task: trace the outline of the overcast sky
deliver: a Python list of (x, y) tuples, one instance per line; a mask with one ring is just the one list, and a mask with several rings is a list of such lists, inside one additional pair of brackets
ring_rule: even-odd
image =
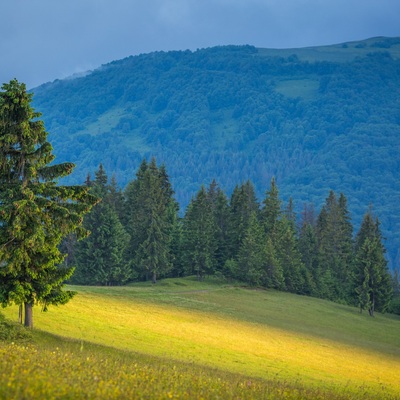
[(93, 69), (103, 64), (132, 55), (160, 50), (184, 50), (231, 44), (251, 44), (257, 47), (278, 48), (289, 48), (339, 43), (377, 36), (400, 36), (400, 0), (395, 0), (0, 0), (0, 85), (15, 77), (30, 88), (49, 81), (66, 77), (75, 73)]

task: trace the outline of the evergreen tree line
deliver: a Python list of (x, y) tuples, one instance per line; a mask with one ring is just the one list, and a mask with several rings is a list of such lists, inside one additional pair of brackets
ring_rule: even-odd
[(318, 214), (311, 205), (305, 205), (299, 217), (295, 214), (292, 199), (285, 206), (280, 198), (276, 182), (273, 178), (261, 204), (257, 200), (253, 184), (249, 181), (236, 186), (230, 199), (214, 180), (208, 187), (202, 186), (191, 200), (183, 217), (179, 217), (179, 206), (174, 197), (174, 192), (164, 165), (158, 166), (154, 157), (150, 162), (143, 160), (133, 181), (122, 191), (113, 177), (109, 182), (105, 169), (100, 164), (93, 181), (89, 175), (85, 182), (94, 195), (102, 199), (85, 218), (84, 227), (92, 232), (88, 239), (77, 242), (72, 235), (62, 243), (69, 255), (65, 261), (77, 267), (71, 282), (92, 285), (119, 285), (138, 280), (151, 280), (155, 283), (158, 278), (194, 275), (201, 279), (209, 275), (218, 275), (232, 281), (240, 281), (247, 285), (281, 290), (359, 306), (361, 311), (366, 309), (372, 317), (375, 311), (399, 311), (394, 304), (399, 304), (398, 278), (389, 274), (379, 220), (373, 216), (370, 208), (366, 213), (355, 237), (345, 195), (330, 192)]

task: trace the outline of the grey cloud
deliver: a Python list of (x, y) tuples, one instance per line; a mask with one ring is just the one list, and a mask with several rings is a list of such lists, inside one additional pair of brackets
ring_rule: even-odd
[(190, 49), (228, 44), (252, 44), (259, 47), (294, 47), (330, 44), (376, 36), (400, 36), (400, 26), (398, 19), (400, 4), (399, 0), (338, 0), (334, 2), (322, 0), (85, 0), (13, 0), (0, 3), (0, 52), (2, 59), (0, 66), (0, 82), (5, 82), (15, 76), (30, 87), (86, 69), (90, 69), (113, 60), (135, 54), (159, 50)]

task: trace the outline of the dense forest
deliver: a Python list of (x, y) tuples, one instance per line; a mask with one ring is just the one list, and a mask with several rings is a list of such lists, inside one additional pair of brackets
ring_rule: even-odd
[(321, 208), (329, 190), (345, 193), (351, 200), (349, 210), (356, 224), (361, 223), (366, 208), (370, 203), (379, 217), (391, 268), (400, 265), (400, 183), (399, 179), (400, 117), (400, 38), (376, 38), (368, 40), (315, 48), (276, 50), (260, 49), (250, 46), (227, 46), (191, 51), (159, 52), (134, 56), (107, 64), (82, 76), (48, 83), (34, 89), (33, 105), (41, 112), (59, 161), (72, 161), (78, 166), (66, 183), (83, 183), (88, 172), (94, 173), (100, 163), (125, 188), (143, 159), (154, 157), (167, 165), (181, 211), (185, 209), (202, 184), (208, 186), (215, 177), (225, 192), (232, 196), (236, 186), (249, 180), (253, 182), (256, 195), (261, 198), (273, 176), (279, 185), (281, 197), (286, 201), (292, 196), (298, 214), (309, 201)]
[(237, 281), (259, 288), (271, 288), (356, 305), (374, 315), (374, 310), (400, 312), (399, 273), (390, 274), (386, 260), (380, 221), (369, 206), (355, 237), (346, 195), (330, 191), (318, 213), (313, 203), (305, 204), (298, 218), (292, 196), (285, 204), (281, 200), (276, 179), (272, 177), (260, 204), (252, 180), (236, 184), (229, 198), (214, 179), (208, 186), (201, 185), (181, 213), (165, 164), (157, 165), (155, 157), (142, 160), (134, 178), (121, 190), (114, 174), (110, 182), (105, 169), (100, 163), (93, 180), (88, 173), (84, 185), (59, 185), (58, 181), (72, 173), (75, 165), (69, 162), (57, 164), (40, 114), (31, 107), (33, 94), (26, 92), (26, 86), (15, 79), (3, 85), (0, 94), (0, 303), (5, 306), (15, 303), (20, 306), (20, 321), (24, 310), (26, 326), (33, 328), (33, 306), (40, 303), (45, 311), (50, 304), (66, 304), (76, 292), (63, 290), (65, 282), (94, 285), (122, 285), (134, 281), (151, 279), (154, 284), (159, 277), (197, 276), (198, 280), (210, 275), (217, 275), (229, 281)]
[(174, 192), (164, 165), (158, 166), (154, 158), (149, 162), (143, 160), (134, 180), (128, 183), (124, 191), (120, 190), (114, 177), (110, 182), (102, 164), (96, 172), (94, 180), (87, 176), (86, 185), (94, 195), (102, 199), (85, 218), (84, 227), (92, 233), (88, 238), (77, 242), (72, 234), (64, 241), (63, 250), (69, 254), (66, 263), (77, 267), (70, 281), (76, 284), (101, 285), (119, 285), (134, 281), (151, 279), (156, 284), (158, 277), (175, 277), (195, 275), (200, 279), (210, 275), (218, 275), (230, 281), (239, 281), (255, 287), (271, 288), (359, 306), (361, 310), (367, 309), (372, 317), (375, 310), (400, 313), (399, 279), (397, 275), (391, 275), (387, 266), (379, 219), (375, 217), (371, 209), (367, 209), (355, 238), (346, 196), (330, 191), (318, 214), (312, 204), (305, 205), (298, 219), (291, 198), (287, 204), (282, 203), (277, 185), (273, 177), (260, 205), (251, 181), (236, 185), (229, 199), (214, 179), (208, 187), (201, 186), (189, 203), (182, 218), (179, 217), (179, 206), (174, 197)]

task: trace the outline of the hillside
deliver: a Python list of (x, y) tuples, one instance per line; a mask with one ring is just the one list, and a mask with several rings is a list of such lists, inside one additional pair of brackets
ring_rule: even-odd
[[(47, 313), (36, 312), (36, 327), (41, 331), (79, 340), (75, 345), (71, 342), (61, 343), (47, 336), (40, 339), (47, 344), (43, 354), (49, 353), (49, 360), (62, 359), (60, 352), (66, 352), (65, 360), (53, 366), (55, 382), (59, 382), (61, 391), (65, 388), (65, 377), (58, 376), (56, 371), (67, 368), (71, 362), (79, 363), (71, 372), (78, 382), (96, 374), (103, 374), (113, 367), (115, 358), (127, 361), (121, 372), (114, 373), (114, 378), (108, 385), (121, 385), (127, 379), (147, 380), (147, 390), (152, 390), (150, 382), (154, 382), (154, 390), (163, 390), (171, 384), (176, 392), (187, 390), (184, 375), (196, 385), (198, 376), (203, 382), (213, 376), (223, 381), (228, 377), (221, 374), (241, 374), (234, 379), (263, 387), (265, 398), (270, 391), (270, 398), (281, 398), (276, 391), (287, 394), (288, 398), (319, 398), (323, 399), (350, 398), (396, 398), (400, 392), (398, 373), (400, 366), (399, 317), (378, 314), (374, 320), (354, 308), (316, 299), (269, 290), (251, 290), (211, 280), (199, 282), (192, 278), (165, 280), (156, 285), (136, 284), (130, 287), (73, 287), (79, 295), (61, 309), (53, 308)], [(93, 349), (94, 343), (124, 350), (124, 354), (115, 354), (111, 350)], [(183, 379), (184, 387), (174, 386), (168, 378), (168, 373)], [(15, 307), (5, 309), (6, 316), (14, 319), (19, 311)], [(47, 362), (40, 361), (40, 376), (45, 376)], [(42, 384), (36, 379), (32, 387), (46, 388), (48, 384)], [(24, 365), (24, 357), (19, 357), (13, 365)], [(14, 373), (23, 378), (29, 368)], [(95, 359), (104, 366), (102, 373), (96, 364)], [(10, 380), (9, 375), (3, 375), (3, 383)], [(98, 389), (106, 390), (107, 386), (102, 382)], [(214, 389), (215, 381), (212, 387), (199, 388), (206, 391)], [(25, 379), (18, 379), (19, 385), (23, 387)], [(29, 356), (36, 359), (41, 356), (35, 353)], [(150, 375), (149, 368), (157, 371)], [(7, 358), (3, 361), (8, 369)], [(133, 367), (135, 374), (128, 373)]]
[(344, 43), (339, 45), (299, 49), (258, 49), (251, 46), (227, 46), (189, 51), (160, 52), (130, 57), (104, 65), (84, 76), (48, 83), (34, 89), (34, 107), (41, 112), (59, 161), (74, 161), (78, 167), (69, 182), (83, 182), (88, 172), (93, 172), (101, 161), (110, 175), (115, 173), (119, 184), (123, 186), (132, 179), (142, 158), (156, 156), (157, 161), (165, 163), (180, 204), (183, 209), (202, 183), (209, 183), (214, 177), (229, 194), (235, 185), (249, 179), (253, 180), (261, 200), (272, 176), (276, 177), (282, 198), (286, 200), (292, 196), (299, 212), (305, 202), (312, 202), (319, 208), (330, 189), (346, 194), (356, 227), (371, 202), (382, 223), (392, 264), (399, 265), (400, 231), (400, 183), (399, 179), (400, 119), (400, 38), (373, 38), (364, 41)]

